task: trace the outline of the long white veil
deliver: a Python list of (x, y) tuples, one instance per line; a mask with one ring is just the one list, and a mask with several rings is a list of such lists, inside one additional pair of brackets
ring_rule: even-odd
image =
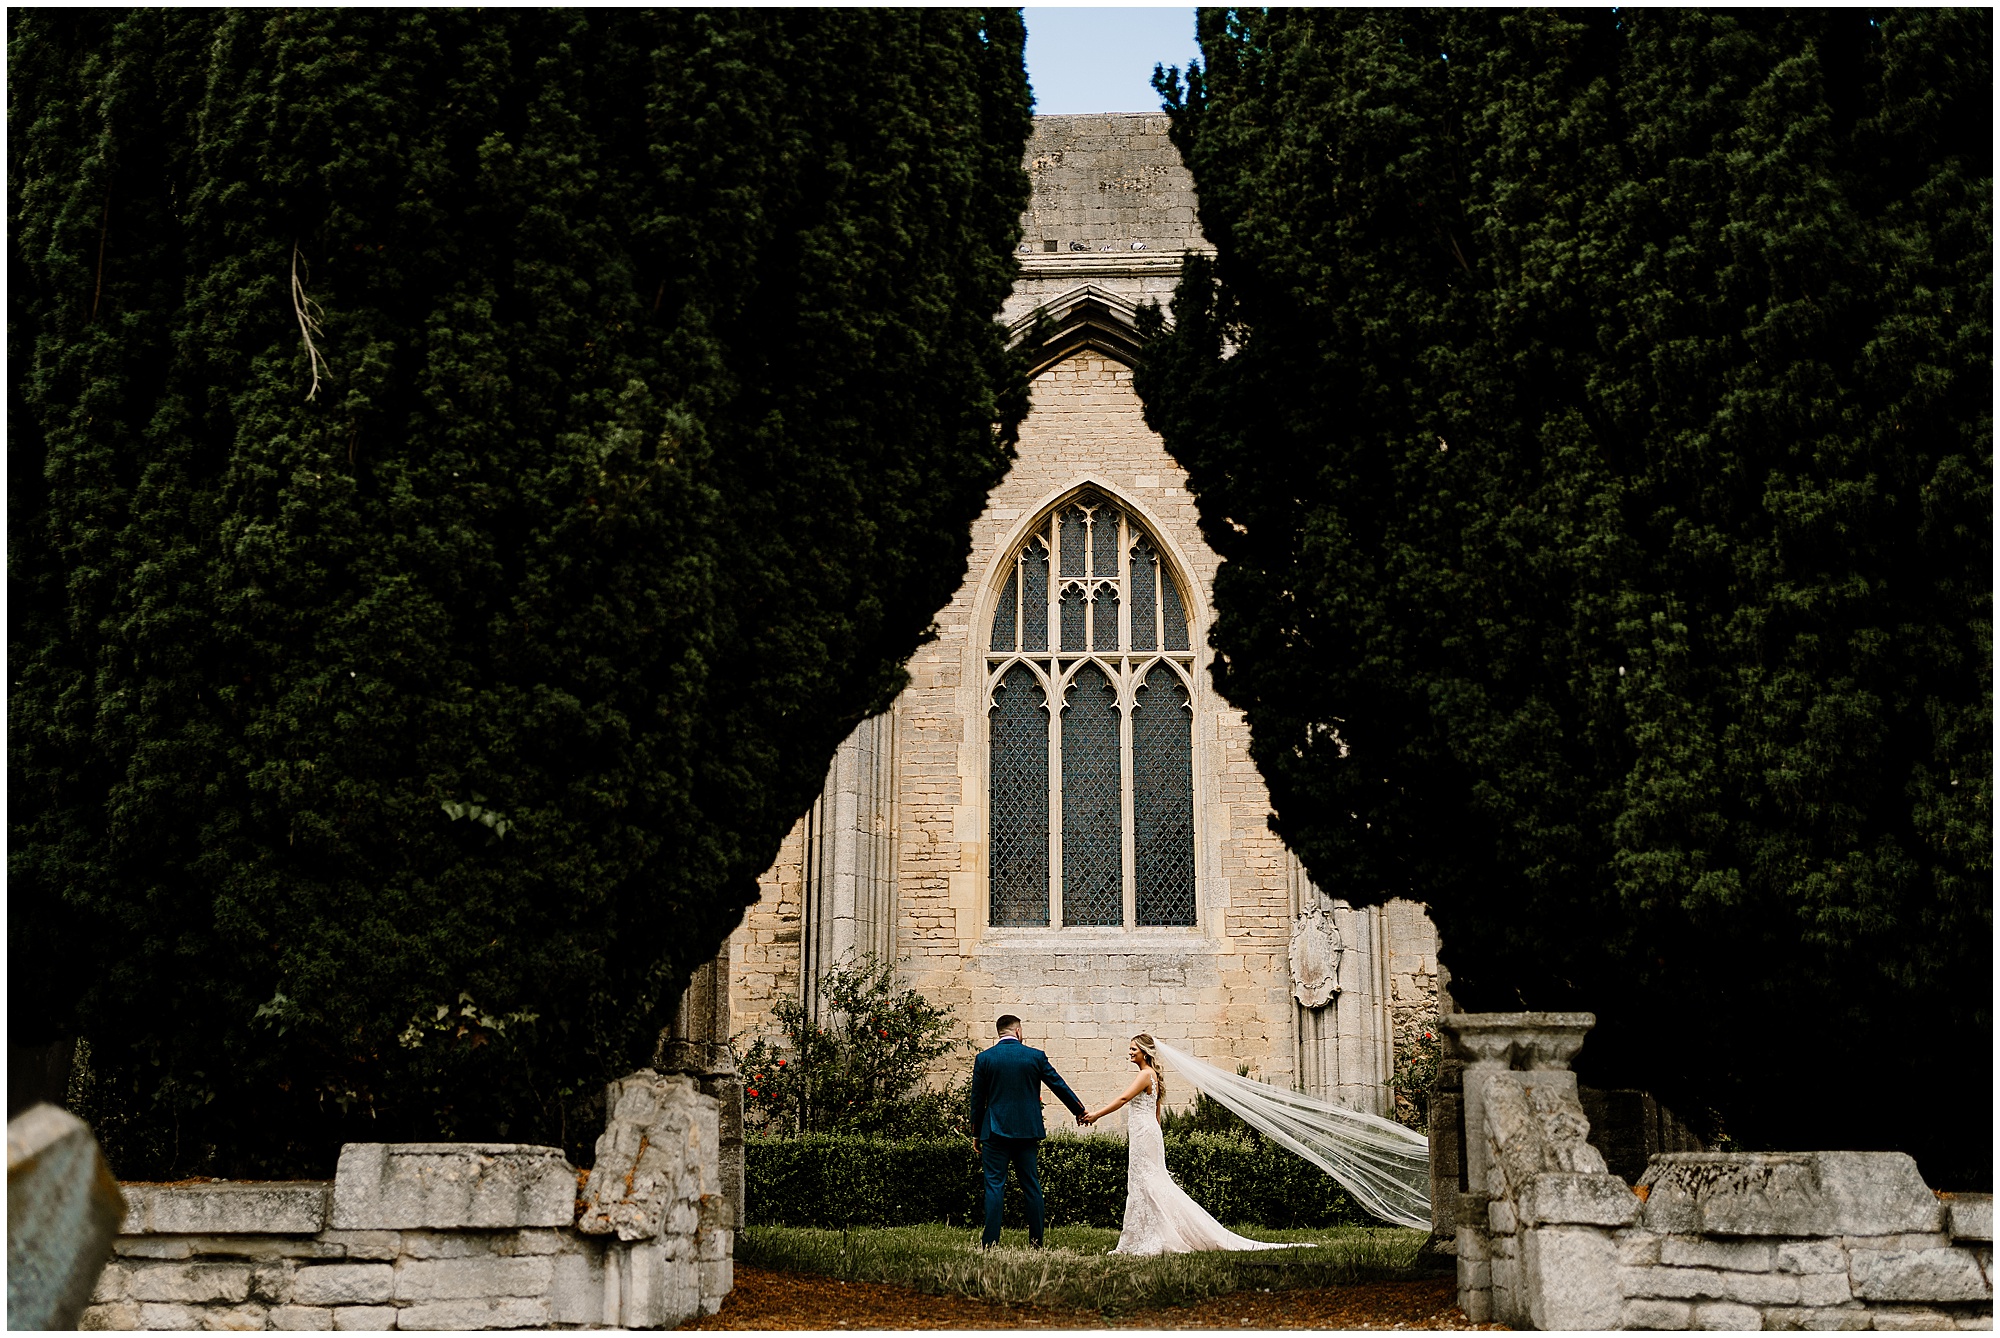
[(1325, 1171), (1377, 1217), (1400, 1226), (1430, 1229), (1428, 1140), (1392, 1121), (1348, 1109), (1322, 1097), (1282, 1089), (1230, 1073), (1156, 1040), (1157, 1050), (1168, 1066), (1197, 1089), (1237, 1115), (1253, 1128)]

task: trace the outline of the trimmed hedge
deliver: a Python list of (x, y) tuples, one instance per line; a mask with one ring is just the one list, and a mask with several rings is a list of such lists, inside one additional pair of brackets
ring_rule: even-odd
[[(746, 1213), (752, 1225), (849, 1227), (976, 1223), (984, 1213), (979, 1155), (971, 1140), (963, 1138), (887, 1140), (845, 1135), (811, 1135), (795, 1138), (746, 1139)], [(1165, 1139), (1169, 1171), (1189, 1194), (1220, 1221), (1284, 1228), (1374, 1224), (1344, 1189), (1309, 1163), (1267, 1142), (1223, 1134), (1170, 1132)], [(1058, 1134), (1044, 1141), (1039, 1162), (1048, 1226), (1119, 1226), (1126, 1197), (1127, 1146), (1122, 1137)], [(1005, 1210), (1007, 1225), (1025, 1225), (1025, 1206), (1016, 1178), (1010, 1175)]]

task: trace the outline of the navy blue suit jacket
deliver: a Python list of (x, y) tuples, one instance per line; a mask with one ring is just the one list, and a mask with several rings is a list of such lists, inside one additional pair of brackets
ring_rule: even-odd
[(1048, 1061), (1045, 1054), (1009, 1036), (976, 1056), (971, 1085), (971, 1126), (976, 1140), (983, 1143), (991, 1137), (1040, 1140), (1045, 1137), (1040, 1087), (1045, 1084), (1079, 1119), (1087, 1110)]

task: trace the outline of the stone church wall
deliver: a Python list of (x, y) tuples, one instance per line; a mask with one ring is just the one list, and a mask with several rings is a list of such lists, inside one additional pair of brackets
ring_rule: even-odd
[[(1248, 725), (1209, 685), (1206, 643), (1217, 557), (1203, 542), (1185, 474), (1146, 425), (1128, 364), (1109, 347), (1087, 342), (1064, 349), (1036, 378), (1015, 464), (974, 526), (966, 584), (936, 619), (940, 635), (910, 662), (911, 684), (886, 718), (865, 725), (835, 759), (827, 794), (786, 841), (730, 950), (732, 1011), (739, 1036), (770, 1032), (777, 1000), (811, 997), (810, 981), (849, 952), (893, 956), (905, 984), (954, 1009), (970, 1043), (987, 1044), (997, 1014), (1015, 1012), (1085, 1101), (1096, 1104), (1123, 1090), (1126, 1037), (1145, 1029), (1200, 1056), (1281, 1085), (1322, 1092), (1387, 1115), (1396, 1028), (1435, 1011), (1436, 941), (1428, 921), (1413, 902), (1360, 910), (1323, 898), (1268, 827), (1269, 795), (1248, 753)], [(997, 929), (988, 926), (985, 635), (1007, 560), (1033, 520), (1088, 482), (1149, 527), (1192, 595), (1197, 924), (1186, 928)], [(1169, 299), (1185, 251), (1206, 248), (1194, 218), (1192, 184), (1168, 140), (1163, 116), (1039, 117), (1026, 160), (1036, 191), (1025, 222), (1020, 280), (1003, 316), (1022, 327), (1035, 310), (1088, 296), (1115, 323), (1139, 303)], [(1295, 999), (1291, 952), (1295, 920), (1317, 901), (1339, 933), (1337, 993), (1311, 1008)], [(869, 786), (880, 797), (871, 815), (843, 804)]]

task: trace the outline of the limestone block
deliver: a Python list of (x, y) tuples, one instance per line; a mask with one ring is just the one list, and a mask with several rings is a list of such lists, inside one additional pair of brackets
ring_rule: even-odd
[(1617, 1327), (1623, 1314), (1616, 1246), (1607, 1232), (1576, 1226), (1544, 1226), (1522, 1232), (1521, 1279), (1527, 1293), (1527, 1311), (1536, 1328), (1544, 1330), (1596, 1330)]
[(162, 1238), (121, 1236), (113, 1243), (113, 1253), (120, 1257), (180, 1260), (191, 1258), (195, 1251), (192, 1238)]
[[(700, 1282), (697, 1264), (685, 1240), (668, 1237), (613, 1245), (606, 1266), (608, 1280), (616, 1273), (618, 1326), (628, 1328), (673, 1328), (697, 1316), (700, 1304)], [(606, 1322), (611, 1322), (608, 1304)]]
[(1699, 1330), (1716, 1331), (1759, 1331), (1762, 1326), (1762, 1316), (1756, 1308), (1748, 1305), (1722, 1301), (1712, 1301), (1698, 1304), (1693, 1308), (1692, 1327)]
[(494, 1254), (522, 1256), (557, 1254), (563, 1245), (562, 1233), (556, 1230), (531, 1230), (526, 1229), (513, 1233), (501, 1233), (490, 1242)]
[(1870, 1326), (1867, 1309), (1857, 1303), (1843, 1307), (1823, 1308), (1797, 1307), (1771, 1307), (1763, 1310), (1763, 1327), (1767, 1330), (1808, 1331), (1864, 1331)]
[(513, 1257), (489, 1256), (471, 1258), (399, 1262), (394, 1271), (394, 1298), (399, 1301), (429, 1302), (474, 1298), (543, 1297), (549, 1292), (553, 1277), (553, 1261), (549, 1256)]
[(1957, 1246), (1915, 1251), (1888, 1251), (1856, 1250), (1850, 1252), (1850, 1272), (1855, 1296), (1872, 1301), (1936, 1302), (1991, 1301), (1993, 1291), (1971, 1251)]
[(398, 1312), (394, 1306), (349, 1306), (333, 1309), (333, 1326), (336, 1331), (386, 1331), (396, 1328)]
[(701, 1261), (697, 1263), (697, 1282), (699, 1294), (699, 1310), (702, 1315), (711, 1315), (717, 1313), (733, 1286), (733, 1261), (730, 1257), (717, 1260)]
[(396, 1268), (389, 1264), (371, 1262), (307, 1266), (299, 1269), (293, 1277), (291, 1300), (298, 1305), (327, 1306), (382, 1303), (392, 1299)]
[(1621, 1328), (1644, 1330), (1686, 1330), (1692, 1327), (1692, 1306), (1688, 1302), (1654, 1299), (1638, 1299), (1625, 1302), (1623, 1307)]
[(1622, 1292), (1627, 1296), (1684, 1299), (1719, 1298), (1723, 1294), (1719, 1273), (1714, 1270), (1657, 1266), (1651, 1268), (1622, 1270), (1619, 1281)]
[(548, 1327), (551, 1321), (550, 1303), (547, 1297), (533, 1298), (510, 1297), (493, 1299), (465, 1299), (415, 1305), (403, 1308), (394, 1316), (398, 1330), (449, 1331)]
[(495, 1253), (495, 1247), (507, 1233), (456, 1231), (409, 1231), (401, 1234), (399, 1251), (395, 1259), (452, 1259), (489, 1256)]
[(175, 1302), (192, 1304), (245, 1301), (249, 1293), (251, 1268), (246, 1264), (194, 1263), (159, 1263), (143, 1266), (134, 1271), (128, 1286), (129, 1296), (143, 1302)]
[(184, 1331), (201, 1329), (204, 1312), (200, 1307), (173, 1303), (141, 1303), (138, 1328), (149, 1330)]
[(89, 1301), (94, 1304), (106, 1303), (127, 1298), (131, 1268), (114, 1261), (105, 1266), (90, 1294)]
[(575, 1171), (556, 1148), (511, 1144), (352, 1144), (343, 1146), (336, 1172), (330, 1226), (343, 1230), (546, 1227), (570, 1225), (574, 1215)]
[(1613, 1233), (1619, 1252), (1619, 1261), (1622, 1267), (1633, 1268), (1643, 1268), (1660, 1264), (1663, 1239), (1642, 1230), (1630, 1230)]
[(1836, 1244), (1829, 1241), (1788, 1241), (1776, 1243), (1774, 1265), (1782, 1272), (1806, 1274), (1844, 1273), (1847, 1266), (1846, 1253)]
[(576, 1221), (579, 1230), (594, 1234), (616, 1234), (621, 1241), (649, 1239), (669, 1230), (674, 1207), (720, 1193), (717, 1172), (719, 1121), (716, 1100), (701, 1093), (692, 1078), (643, 1070), (607, 1085), (607, 1127), (597, 1142), (595, 1168), (583, 1192), (583, 1208)]
[(364, 1231), (326, 1230), (317, 1239), (325, 1245), (337, 1247), (342, 1257), (355, 1260), (394, 1260), (401, 1252), (401, 1233), (393, 1231)]
[(1950, 1195), (1945, 1201), (1948, 1218), (1948, 1230), (1953, 1239), (1991, 1242), (1993, 1214), (1992, 1195), (1963, 1193)]
[(1490, 1230), (1497, 1235), (1511, 1235), (1517, 1230), (1518, 1219), (1513, 1205), (1506, 1198), (1498, 1198), (1489, 1202), (1487, 1209)]
[(1584, 1224), (1604, 1226), (1623, 1226), (1638, 1221), (1642, 1203), (1622, 1180), (1608, 1174), (1582, 1174), (1567, 1172), (1544, 1172), (1531, 1178), (1521, 1196), (1519, 1211), (1523, 1224)]
[(1955, 1329), (1957, 1326), (1952, 1316), (1936, 1310), (1912, 1308), (1875, 1308), (1867, 1311), (1874, 1329), (1885, 1331), (1930, 1331)]
[(1848, 1274), (1844, 1272), (1798, 1275), (1800, 1304), (1808, 1307), (1823, 1308), (1844, 1305), (1852, 1299), (1852, 1291)]
[(554, 1323), (564, 1325), (595, 1325), (604, 1321), (605, 1274), (602, 1251), (563, 1253), (553, 1260), (550, 1295)]
[(1938, 1231), (1865, 1235), (1848, 1235), (1837, 1238), (1841, 1249), (1850, 1252), (1857, 1249), (1880, 1251), (1919, 1251), (1950, 1246), (1952, 1242), (1947, 1233)]
[(141, 1308), (138, 1302), (122, 1301), (90, 1305), (81, 1312), (76, 1328), (86, 1331), (129, 1331), (139, 1329), (141, 1324)]
[(124, 1230), (126, 1234), (185, 1234), (194, 1235), (275, 1234), (314, 1235), (326, 1227), (331, 1184), (323, 1181), (217, 1182), (187, 1185), (130, 1184), (123, 1187), (129, 1211)]
[(291, 1300), (292, 1281), (296, 1267), (289, 1261), (263, 1263), (252, 1268), (251, 1276), (251, 1298), (258, 1301), (273, 1304), (285, 1304)]
[(333, 1327), (333, 1310), (329, 1308), (298, 1305), (283, 1305), (270, 1310), (267, 1319), (270, 1329), (282, 1331), (330, 1331)]
[(279, 1263), (290, 1260), (333, 1259), (345, 1257), (346, 1251), (342, 1246), (325, 1242), (316, 1236), (278, 1235), (194, 1235), (142, 1238), (130, 1238), (135, 1245), (141, 1240), (181, 1243), (187, 1247), (185, 1252), (161, 1251), (148, 1257), (179, 1258), (203, 1258), (230, 1257), (266, 1263)]
[(1713, 1241), (1698, 1237), (1666, 1237), (1661, 1243), (1660, 1262), (1668, 1266), (1722, 1269), (1746, 1272), (1768, 1272), (1774, 1267), (1776, 1250), (1772, 1242), (1731, 1240)]
[(207, 1308), (202, 1316), (201, 1328), (212, 1331), (263, 1331), (267, 1326), (268, 1308), (253, 1302), (240, 1305)]
[(1721, 1299), (1762, 1306), (1769, 1305), (1788, 1306), (1800, 1304), (1803, 1298), (1799, 1280), (1791, 1275), (1767, 1273), (1720, 1272), (1719, 1277)]
[(60, 1328), (74, 1326), (88, 1303), (100, 1269), (105, 1265), (126, 1207), (88, 1127), (68, 1112), (44, 1103), (32, 1106), (8, 1123), (7, 1303), (9, 1328), (29, 1329)]
[(1644, 1218), (1649, 1228), (1664, 1234), (1706, 1234), (1744, 1236), (1876, 1235), (1899, 1232), (1934, 1232), (1943, 1229), (1943, 1206), (1922, 1180), (1912, 1157), (1894, 1152), (1813, 1152), (1805, 1153), (1675, 1153), (1654, 1155), (1640, 1184), (1648, 1189)]

